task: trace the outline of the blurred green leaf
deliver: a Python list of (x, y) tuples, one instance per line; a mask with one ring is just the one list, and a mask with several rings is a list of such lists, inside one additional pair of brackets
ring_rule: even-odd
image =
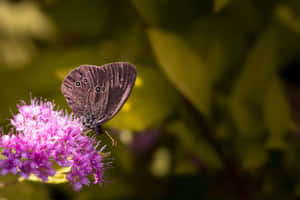
[(32, 58), (36, 49), (35, 48), (32, 42), (28, 39), (22, 39), (22, 42), (17, 39), (9, 40), (1, 38), (0, 39), (1, 44), (0, 51), (0, 56), (1, 60), (0, 62), (7, 64), (10, 70), (11, 69), (21, 68), (25, 66), (25, 64), (29, 62)]
[(247, 170), (254, 171), (259, 168), (263, 166), (266, 163), (267, 159), (267, 155), (266, 151), (260, 151), (259, 149), (255, 149), (255, 147), (250, 147), (249, 150), (251, 151), (246, 151), (246, 153), (244, 155), (245, 157), (243, 161), (243, 167)]
[(230, 111), (233, 117), (234, 122), (241, 136), (248, 137), (257, 137), (259, 132), (260, 133), (263, 129), (263, 123), (260, 115), (256, 113), (255, 109), (245, 105), (237, 101), (232, 101), (230, 102), (231, 106), (231, 110)]
[(227, 9), (231, 15), (232, 20), (231, 24), (233, 24), (235, 28), (237, 28), (241, 31), (247, 33), (247, 34), (252, 33), (256, 35), (258, 34), (266, 28), (264, 22), (266, 22), (269, 18), (270, 14), (272, 14), (273, 9), (272, 5), (276, 3), (276, 1), (269, 1), (262, 3), (258, 3), (252, 0), (242, 0), (244, 1), (236, 0), (230, 0), (230, 4), (227, 5), (228, 9)]
[(160, 20), (159, 10), (161, 3), (165, 2), (164, 1), (154, 0), (150, 1), (144, 0), (131, 0), (132, 4), (133, 4), (137, 11), (146, 22), (151, 25), (155, 25), (157, 26), (161, 24), (161, 18)]
[(176, 163), (175, 164), (174, 169), (174, 173), (177, 175), (191, 175), (195, 174), (197, 170), (195, 164), (190, 160), (186, 160), (182, 159), (180, 160)]
[(269, 196), (273, 193), (275, 188), (274, 187), (275, 183), (274, 185), (275, 181), (271, 179), (273, 178), (269, 176), (266, 176), (265, 180), (264, 178), (263, 189), (263, 193), (268, 195)]
[[(47, 200), (50, 199), (50, 196), (46, 186), (39, 183), (27, 182), (18, 182), (16, 183), (12, 183), (4, 185), (4, 187), (0, 189), (2, 191), (0, 192), (1, 196), (0, 197), (10, 200), (20, 200), (18, 199), (26, 200), (39, 199), (43, 199)], [(2, 182), (2, 176), (0, 182), (3, 183), (7, 183), (12, 179), (7, 179)], [(17, 177), (12, 177), (13, 180)]]
[(174, 122), (168, 126), (168, 131), (176, 136), (179, 142), (183, 147), (185, 151), (198, 156), (201, 161), (203, 161), (203, 165), (207, 165), (209, 167), (218, 169), (222, 168), (222, 162), (221, 162), (217, 153), (210, 144), (207, 143), (204, 139), (199, 136), (196, 137), (197, 133), (186, 126), (183, 122), (179, 121)]
[(126, 145), (122, 144), (123, 143), (118, 143), (118, 144), (116, 148), (112, 150), (112, 154), (114, 158), (114, 165), (119, 167), (125, 174), (129, 174), (132, 173), (133, 167), (133, 156), (129, 151), (129, 150)]
[(238, 152), (243, 168), (248, 171), (254, 172), (259, 168), (263, 166), (266, 162), (268, 158), (268, 153), (266, 149), (263, 144), (258, 144), (257, 142), (253, 141), (244, 141), (239, 144)]
[(292, 8), (287, 4), (279, 4), (275, 9), (275, 15), (278, 20), (284, 25), (291, 30), (298, 34), (300, 33), (300, 19), (296, 16), (295, 15)]
[[(73, 48), (66, 50), (54, 50), (45, 51), (40, 54), (38, 59), (35, 59), (33, 63), (28, 68), (25, 74), (29, 77), (33, 77), (35, 78), (26, 79), (26, 85), (32, 92), (37, 93), (42, 96), (47, 97), (45, 94), (49, 94), (49, 92), (55, 94), (63, 100), (63, 97), (60, 91), (60, 86), (63, 79), (66, 74), (70, 72), (73, 68), (77, 67), (82, 64), (91, 64), (102, 65), (101, 58), (97, 57), (99, 56), (97, 47), (90, 47)], [(60, 105), (64, 103), (66, 105), (66, 101), (56, 101)], [(24, 72), (22, 75), (24, 76)]]
[(207, 70), (209, 78), (212, 84), (216, 82), (220, 78), (222, 74), (225, 70), (226, 66), (225, 67), (226, 61), (226, 53), (225, 47), (223, 43), (217, 39), (213, 41), (212, 42), (211, 46), (207, 51), (207, 57), (205, 61), (205, 65), (207, 66), (208, 70)]
[(237, 80), (230, 99), (230, 106), (232, 110), (232, 114), (236, 124), (241, 133), (248, 136), (255, 135), (257, 132), (258, 123), (262, 125), (257, 117), (259, 110), (255, 112), (256, 108), (262, 106), (262, 103), (265, 96), (265, 92), (272, 81), (269, 79), (269, 75), (274, 73), (277, 68), (277, 42), (276, 33), (273, 29), (269, 29), (261, 34), (257, 40), (254, 46), (250, 51), (247, 57), (243, 68), (240, 75)]
[(299, 199), (300, 195), (300, 182), (298, 182), (295, 187), (295, 194)]
[(29, 1), (16, 3), (12, 3), (8, 1), (0, 1), (0, 6), (0, 64), (6, 64), (7, 67), (14, 68), (18, 68), (23, 67), (30, 61), (34, 54), (36, 49), (33, 39), (47, 40), (54, 36), (55, 29), (54, 26), (50, 20), (40, 9), (37, 4)]
[(169, 172), (171, 167), (171, 156), (172, 156), (169, 150), (166, 148), (160, 147), (162, 148), (157, 149), (153, 156), (153, 158), (152, 162), (150, 166), (150, 169), (153, 175), (157, 177), (162, 177), (166, 176)]
[(225, 122), (223, 122), (217, 125), (215, 130), (216, 134), (216, 138), (220, 141), (227, 141), (225, 140), (230, 139), (230, 135), (232, 134), (232, 128), (231, 128), (229, 123)]
[[(99, 34), (108, 30), (109, 24), (110, 11), (108, 2), (103, 0), (91, 0), (87, 1), (75, 0), (70, 1), (54, 1), (54, 3), (47, 7), (49, 14), (53, 19), (58, 27), (60, 32), (63, 36), (65, 35), (67, 36), (62, 39), (67, 40), (73, 39), (68, 36), (82, 37), (83, 39), (87, 39), (90, 37), (95, 37), (99, 35)], [(65, 11), (68, 10), (68, 12)]]
[[(111, 181), (114, 183), (109, 183), (105, 184), (101, 187), (98, 186), (100, 185), (90, 185), (89, 187), (85, 187), (78, 193), (74, 196), (74, 200), (85, 200), (106, 199), (135, 199), (133, 198), (134, 196), (136, 191), (133, 190), (136, 188), (131, 188), (128, 184), (128, 183), (120, 179), (115, 178)], [(108, 182), (110, 182), (109, 179)]]
[(268, 75), (271, 74), (277, 70), (277, 42), (276, 31), (272, 29), (268, 29), (259, 36), (254, 46), (249, 52), (244, 65), (242, 69), (241, 73), (235, 85), (236, 86), (233, 91), (232, 96), (235, 99), (246, 102), (257, 102), (264, 97), (265, 90), (268, 86), (270, 82)]
[(0, 33), (8, 35), (11, 37), (20, 38), (29, 37), (44, 38), (48, 38), (52, 35), (54, 30), (54, 26), (50, 20), (41, 10), (37, 5), (37, 4), (29, 1), (14, 3), (7, 1), (1, 1), (0, 4)]
[[(119, 32), (116, 37), (119, 39), (115, 42), (115, 48), (119, 50), (120, 51), (119, 56), (120, 54), (119, 59), (125, 60), (129, 60), (130, 62), (143, 63), (148, 62), (150, 59), (149, 54), (151, 53), (151, 49), (149, 47), (147, 35), (145, 33), (144, 27), (142, 24), (138, 23), (134, 23), (129, 27), (128, 28), (126, 32)], [(104, 47), (101, 51), (105, 52), (108, 50)]]
[(198, 55), (204, 63), (205, 68), (207, 73), (207, 78), (211, 83), (213, 88), (217, 84), (222, 84), (222, 88), (227, 88), (226, 85), (230, 81), (225, 81), (228, 79), (230, 80), (233, 72), (236, 70), (236, 66), (240, 66), (240, 64), (245, 53), (245, 50), (248, 45), (245, 40), (246, 36), (244, 32), (237, 25), (233, 23), (232, 17), (228, 16), (215, 16), (213, 17), (206, 17), (200, 18), (191, 26), (187, 30), (184, 35), (184, 39), (187, 43), (192, 49), (194, 53)]
[(151, 126), (157, 125), (161, 123), (175, 108), (178, 103), (178, 96), (175, 90), (159, 71), (154, 68), (143, 66), (137, 65), (137, 77), (134, 89), (130, 97), (121, 110), (114, 118), (107, 123), (107, 125), (120, 129), (137, 130), (142, 130)]
[(230, 0), (214, 0), (214, 10), (216, 13), (219, 12), (224, 8), (230, 3)]
[(175, 85), (194, 105), (199, 111), (206, 115), (210, 114), (209, 113), (210, 107), (210, 92), (211, 87), (207, 78), (207, 73), (204, 64), (201, 60), (186, 44), (181, 38), (174, 34), (170, 33), (157, 29), (149, 29), (148, 32), (149, 39), (153, 49), (155, 55), (160, 65), (164, 71), (166, 75)]
[[(291, 118), (290, 108), (284, 93), (280, 80), (274, 75), (272, 83), (266, 94), (264, 109), (264, 115), (267, 127), (270, 132), (267, 142), (267, 147), (272, 149), (277, 148), (281, 149), (287, 147), (287, 143), (286, 138), (289, 130), (291, 130), (293, 122)], [(269, 78), (273, 78), (270, 75)]]
[(198, 18), (198, 16), (203, 15), (210, 13), (211, 9), (211, 1), (193, 1), (195, 0), (190, 1), (172, 0), (173, 1), (165, 0), (131, 0), (132, 4), (135, 8), (141, 19), (144, 24), (154, 27), (163, 27), (168, 29), (177, 30), (180, 32), (190, 24), (194, 22), (194, 20)]

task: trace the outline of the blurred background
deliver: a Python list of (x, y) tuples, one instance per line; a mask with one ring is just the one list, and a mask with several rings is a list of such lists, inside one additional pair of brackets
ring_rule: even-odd
[(69, 71), (82, 64), (102, 65), (110, 62), (127, 61), (137, 66), (138, 76), (134, 90), (128, 101), (114, 119), (104, 125), (118, 141), (117, 147), (111, 147), (111, 142), (106, 136), (98, 136), (106, 144), (114, 159), (114, 168), (106, 172), (107, 183), (102, 187), (96, 186), (84, 187), (80, 192), (74, 192), (70, 184), (46, 184), (30, 181), (14, 184), (8, 184), (14, 177), (0, 177), (0, 200), (27, 199), (182, 199), (300, 199), (300, 158), (298, 154), (300, 147), (300, 128), (300, 81), (298, 77), (300, 61), (300, 0), (294, 0), (143, 0), (0, 0), (0, 124), (6, 128), (13, 113), (17, 112), (16, 105), (22, 99), (29, 102), (30, 95), (54, 100), (59, 107), (70, 110), (60, 90), (61, 81)]

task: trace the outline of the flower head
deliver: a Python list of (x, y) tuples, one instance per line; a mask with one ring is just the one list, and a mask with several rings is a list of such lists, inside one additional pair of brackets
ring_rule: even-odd
[(3, 150), (2, 154), (7, 158), (0, 161), (0, 167), (2, 176), (8, 173), (19, 174), (27, 179), (32, 173), (44, 181), (47, 181), (49, 176), (51, 177), (55, 175), (56, 171), (53, 166), (54, 162), (63, 167), (70, 167), (70, 172), (67, 173), (66, 178), (72, 183), (74, 190), (79, 190), (84, 185), (90, 185), (90, 177), (94, 177), (93, 183), (101, 185), (103, 182), (103, 176), (104, 172), (107, 167), (103, 161), (104, 155), (101, 153), (104, 148), (97, 150), (98, 144), (94, 138), (89, 137), (83, 132), (84, 128), (78, 119), (74, 119), (73, 115), (65, 115), (63, 111), (54, 110), (54, 104), (51, 102), (33, 99), (29, 106), (24, 102), (18, 106), (18, 113), (11, 120), (11, 124), (16, 128), (10, 134), (6, 135), (3, 134), (0, 138), (0, 146)]

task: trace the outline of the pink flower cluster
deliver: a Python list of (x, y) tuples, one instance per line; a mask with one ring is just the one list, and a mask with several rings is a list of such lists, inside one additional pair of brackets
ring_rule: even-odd
[(83, 131), (84, 128), (78, 119), (74, 119), (72, 115), (65, 115), (63, 111), (58, 111), (54, 110), (54, 104), (47, 101), (39, 101), (33, 98), (30, 105), (26, 105), (23, 101), (18, 107), (19, 112), (11, 121), (11, 123), (16, 129), (7, 135), (3, 134), (0, 138), (0, 147), (3, 148), (2, 155), (6, 156), (6, 159), (0, 160), (1, 175), (5, 175), (9, 172), (13, 174), (19, 174), (26, 178), (32, 173), (43, 180), (41, 181), (47, 181), (49, 176), (54, 176), (56, 171), (53, 167), (54, 162), (63, 167), (72, 167), (66, 176), (67, 180), (72, 183), (74, 190), (80, 190), (83, 185), (89, 185), (91, 177), (93, 177), (93, 184), (103, 184), (103, 175), (105, 170), (108, 166), (103, 162), (104, 158), (103, 154), (101, 153), (104, 148), (97, 150), (99, 145), (94, 138), (90, 138)]

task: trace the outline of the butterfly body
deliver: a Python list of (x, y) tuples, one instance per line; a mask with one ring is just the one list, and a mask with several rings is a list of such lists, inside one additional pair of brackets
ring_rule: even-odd
[(101, 135), (103, 132), (102, 127), (103, 126), (99, 125), (94, 128), (93, 127), (93, 131), (98, 135)]
[(133, 88), (136, 77), (136, 71), (134, 66), (125, 62), (115, 62), (117, 63), (112, 63), (101, 66), (89, 65), (81, 65), (70, 72), (65, 78), (62, 84), (62, 92), (65, 97), (68, 104), (71, 108), (75, 116), (79, 118), (85, 127), (93, 130), (98, 133), (101, 133), (101, 124), (109, 120), (118, 113), (121, 108), (128, 98)]

